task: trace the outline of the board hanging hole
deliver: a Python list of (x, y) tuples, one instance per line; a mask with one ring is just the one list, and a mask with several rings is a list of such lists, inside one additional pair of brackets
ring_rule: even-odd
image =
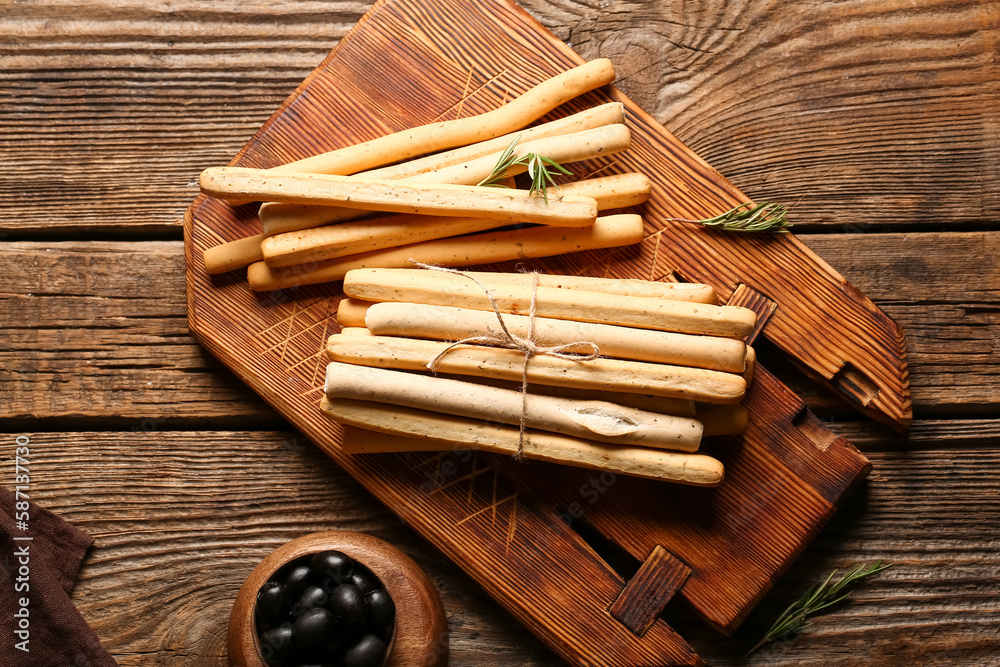
[(634, 576), (640, 565), (639, 561), (633, 557), (618, 545), (603, 535), (582, 517), (574, 518), (570, 510), (571, 508), (559, 511), (559, 517), (572, 530), (610, 567), (626, 582)]
[(850, 362), (845, 362), (831, 380), (831, 384), (844, 394), (866, 408), (881, 391), (875, 381)]

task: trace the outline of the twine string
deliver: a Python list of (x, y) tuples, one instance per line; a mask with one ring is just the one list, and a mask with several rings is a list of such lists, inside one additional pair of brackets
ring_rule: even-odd
[[(523, 461), (528, 399), (528, 368), (530, 359), (537, 355), (545, 355), (572, 361), (588, 361), (596, 359), (600, 356), (599, 348), (595, 343), (588, 341), (580, 341), (550, 346), (540, 346), (535, 339), (534, 328), (537, 311), (537, 292), (540, 274), (536, 271), (531, 272), (532, 280), (530, 305), (526, 336), (522, 337), (514, 334), (508, 329), (492, 291), (481, 281), (469, 273), (451, 268), (432, 265), (410, 260), (415, 265), (421, 268), (452, 273), (473, 280), (484, 292), (488, 298), (499, 325), (499, 331), (488, 326), (485, 334), (470, 337), (451, 343), (430, 361), (425, 366), (435, 373), (441, 360), (448, 352), (461, 345), (478, 344), (494, 346), (517, 350), (524, 355), (521, 386), (522, 404), (519, 433), (518, 448), (514, 456), (515, 460)], [(581, 347), (589, 347), (591, 351), (587, 354), (568, 352)]]

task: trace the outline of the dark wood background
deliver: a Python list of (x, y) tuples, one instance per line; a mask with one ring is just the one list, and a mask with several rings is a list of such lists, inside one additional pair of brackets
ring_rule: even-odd
[[(475, 585), (330, 462), (187, 336), (180, 215), (196, 193), (200, 169), (225, 163), (368, 8), (367, 2), (212, 3), (196, 0), (43, 0), (0, 3), (0, 327), (0, 458), (10, 460), (18, 433), (31, 437), (33, 498), (96, 536), (73, 600), (120, 664), (223, 664), (225, 623), (238, 586), (256, 563), (278, 544), (310, 531), (339, 528), (365, 531), (393, 542), (416, 559), (439, 587), (449, 616), (453, 665), (550, 665), (558, 660)], [(1000, 63), (1000, 3), (923, 0), (608, 2), (529, 0), (524, 7), (585, 57), (610, 57), (620, 74), (617, 85), (753, 198), (790, 202), (801, 238), (901, 323), (908, 336), (915, 423), (908, 437), (894, 436), (816, 388), (765, 346), (766, 364), (873, 460), (874, 473), (731, 640), (722, 640), (678, 605), (665, 615), (711, 664), (736, 664), (783, 607), (831, 569), (884, 558), (897, 564), (800, 636), (764, 649), (749, 664), (1000, 664)]]

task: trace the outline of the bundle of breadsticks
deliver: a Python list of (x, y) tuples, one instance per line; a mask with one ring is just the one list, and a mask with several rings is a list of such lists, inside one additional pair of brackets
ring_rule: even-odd
[(201, 173), (202, 192), (238, 204), (259, 201), (262, 233), (207, 249), (204, 254), (206, 270), (214, 274), (245, 267), (252, 290), (271, 290), (341, 280), (351, 268), (406, 267), (411, 259), (442, 266), (464, 266), (635, 244), (643, 239), (642, 219), (636, 215), (598, 215), (604, 211), (638, 205), (650, 196), (650, 180), (637, 172), (590, 178), (536, 192), (482, 186), (494, 174), (500, 160), (513, 145), (513, 164), (500, 175), (511, 180), (530, 166), (517, 158), (540, 155), (559, 165), (611, 155), (628, 149), (631, 140), (620, 103), (610, 103), (533, 127), (526, 127), (574, 97), (614, 81), (614, 70), (609, 60), (599, 59), (565, 72), (538, 85), (499, 108), (480, 115), (417, 127), (270, 169), (210, 168)]
[(355, 269), (347, 273), (337, 319), (343, 331), (330, 337), (323, 413), (346, 426), (342, 447), (349, 453), (433, 451), (462, 447), (522, 455), (529, 458), (693, 485), (714, 486), (723, 482), (723, 466), (717, 459), (697, 453), (703, 436), (741, 433), (746, 428), (746, 411), (740, 403), (752, 375), (754, 354), (742, 340), (753, 330), (757, 318), (753, 310), (717, 304), (715, 292), (707, 285), (528, 274), (425, 269)]

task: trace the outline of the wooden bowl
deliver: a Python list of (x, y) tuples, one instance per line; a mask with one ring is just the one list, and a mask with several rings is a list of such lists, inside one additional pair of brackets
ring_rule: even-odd
[(432, 667), (446, 664), (448, 656), (447, 625), (441, 600), (431, 581), (413, 560), (387, 542), (362, 533), (343, 531), (332, 531), (309, 534), (286, 543), (264, 558), (245, 581), (237, 596), (229, 619), (227, 645), (229, 664), (241, 667), (267, 667), (259, 655), (254, 619), (257, 592), (268, 579), (286, 564), (303, 556), (327, 550), (340, 551), (365, 566), (381, 580), (396, 606), (396, 627), (384, 667), (398, 667), (413, 665)]

